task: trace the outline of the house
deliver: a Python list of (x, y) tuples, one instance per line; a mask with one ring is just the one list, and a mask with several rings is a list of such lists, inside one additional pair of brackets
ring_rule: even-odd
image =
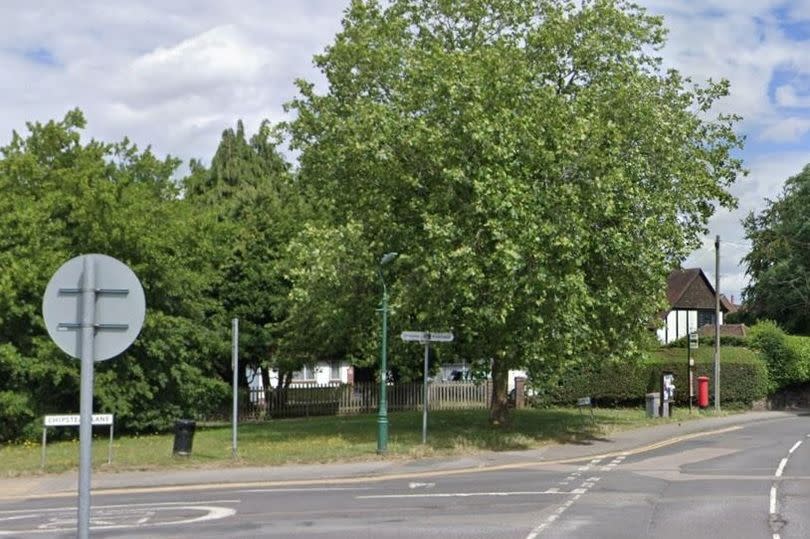
[[(696, 331), (705, 326), (715, 323), (716, 296), (714, 288), (704, 273), (700, 268), (673, 270), (667, 278), (667, 299), (671, 308), (661, 315), (664, 322), (663, 326), (656, 330), (658, 339), (661, 343), (666, 344), (684, 337), (691, 331)], [(720, 299), (720, 318), (719, 323), (723, 329), (724, 314), (736, 311), (736, 306), (721, 294)]]
[[(339, 383), (353, 383), (353, 372), (354, 368), (345, 361), (320, 361), (312, 365), (304, 365), (301, 370), (294, 371), (292, 377), (292, 383), (297, 384), (302, 384), (325, 385)], [(269, 379), (272, 387), (278, 387), (278, 369), (271, 369), (269, 372)]]

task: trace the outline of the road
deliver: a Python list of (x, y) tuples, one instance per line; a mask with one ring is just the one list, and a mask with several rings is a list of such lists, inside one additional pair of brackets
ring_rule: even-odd
[[(503, 538), (526, 539), (551, 538), (682, 538), (789, 539), (810, 538), (810, 417), (798, 415), (733, 427), (711, 435), (697, 436), (666, 445), (660, 444), (577, 462), (511, 464), (486, 470), (467, 470), (326, 482), (322, 484), (200, 488), (127, 492), (93, 496), (92, 537), (138, 538), (153, 537), (203, 538), (226, 537), (377, 538)], [(75, 537), (75, 499), (62, 497), (0, 502), (0, 537)]]

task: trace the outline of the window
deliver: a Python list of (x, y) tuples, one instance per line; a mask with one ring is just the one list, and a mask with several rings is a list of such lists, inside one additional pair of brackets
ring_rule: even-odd
[(340, 366), (340, 361), (330, 361), (330, 380), (335, 381), (341, 381)]
[(697, 314), (697, 323), (698, 327), (702, 327), (709, 324), (714, 324), (715, 315), (714, 311), (708, 310), (699, 310)]
[(304, 365), (301, 370), (293, 372), (292, 381), (311, 381), (315, 380), (314, 371), (311, 367)]

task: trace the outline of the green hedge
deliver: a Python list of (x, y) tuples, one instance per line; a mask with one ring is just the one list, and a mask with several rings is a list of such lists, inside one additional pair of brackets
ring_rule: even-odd
[[(746, 348), (736, 347), (721, 347), (720, 355), (721, 371), (721, 402), (747, 405), (766, 396), (768, 392), (769, 384), (768, 370), (764, 361), (756, 352)], [(661, 371), (673, 371), (676, 376), (676, 404), (688, 405), (687, 366), (687, 355), (685, 349), (661, 349), (653, 354), (650, 376), (656, 378), (651, 378), (648, 385), (649, 389), (658, 388)], [(708, 376), (710, 381), (710, 400), (713, 401), (714, 391), (714, 349), (707, 347), (702, 347), (692, 351), (695, 362), (695, 376)]]
[[(720, 341), (721, 347), (748, 347), (748, 338), (746, 337), (731, 335), (720, 335)], [(699, 336), (699, 347), (705, 347), (713, 349), (715, 338), (712, 334), (709, 336)], [(682, 337), (664, 346), (667, 348), (686, 348), (687, 341), (687, 337)]]
[[(567, 370), (554, 384), (539, 393), (538, 401), (544, 404), (572, 404), (580, 397), (589, 396), (595, 399), (598, 405), (643, 404), (646, 393), (660, 390), (660, 378), (663, 371), (675, 372), (676, 404), (687, 404), (688, 387), (687, 382), (687, 357), (685, 349), (663, 348), (651, 353), (651, 358), (631, 363), (621, 363), (607, 362), (601, 366), (578, 365)], [(755, 352), (745, 348), (725, 347), (721, 349), (721, 402), (748, 405), (768, 394), (768, 368)], [(694, 351), (696, 377), (705, 375), (713, 379), (713, 349), (702, 347)], [(713, 386), (710, 382), (710, 395), (714, 396)]]

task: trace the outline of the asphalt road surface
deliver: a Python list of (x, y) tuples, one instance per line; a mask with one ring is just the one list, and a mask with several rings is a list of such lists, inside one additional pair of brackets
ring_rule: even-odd
[[(493, 469), (345, 481), (332, 481), (319, 485), (282, 485), (269, 488), (217, 488), (94, 495), (91, 528), (92, 537), (139, 538), (153, 537), (202, 538), (226, 537), (377, 538), (525, 538), (620, 538), (805, 539), (810, 537), (810, 416), (792, 416), (735, 427), (719, 433), (573, 463), (512, 465)], [(0, 503), (0, 537), (75, 537), (76, 514), (74, 497), (21, 500)]]

